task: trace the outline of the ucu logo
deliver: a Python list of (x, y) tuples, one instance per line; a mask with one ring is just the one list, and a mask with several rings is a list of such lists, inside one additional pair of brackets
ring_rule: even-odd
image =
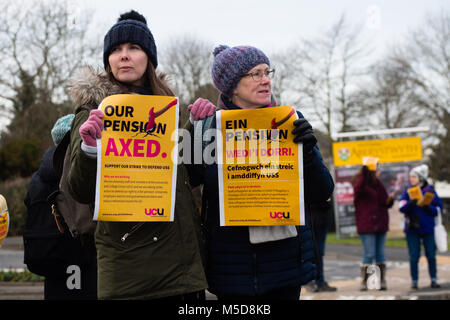
[(270, 217), (274, 219), (284, 219), (282, 218), (289, 219), (290, 217), (290, 213), (288, 212), (270, 212)]
[(160, 216), (164, 215), (164, 208), (161, 209), (157, 208), (151, 208), (149, 209), (145, 208), (145, 214), (148, 215), (162, 215)]

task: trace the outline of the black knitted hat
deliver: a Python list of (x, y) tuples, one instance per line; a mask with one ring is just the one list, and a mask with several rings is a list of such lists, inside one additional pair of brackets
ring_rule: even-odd
[(129, 11), (129, 12), (122, 14), (119, 18), (117, 23), (111, 27), (111, 28), (105, 36), (104, 41), (104, 48), (103, 59), (105, 69), (109, 64), (108, 59), (112, 49), (116, 46), (126, 42), (138, 44), (144, 50), (156, 70), (157, 64), (157, 54), (156, 45), (153, 36), (148, 27), (145, 17), (133, 10)]

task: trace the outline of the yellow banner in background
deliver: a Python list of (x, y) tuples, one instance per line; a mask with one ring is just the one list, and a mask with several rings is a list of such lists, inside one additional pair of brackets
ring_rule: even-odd
[(97, 169), (96, 202), (93, 220), (116, 221), (137, 221), (148, 222), (173, 221), (174, 215), (177, 167), (172, 158), (172, 151), (177, 154), (177, 141), (172, 140), (172, 136), (178, 137), (178, 102), (176, 97), (123, 94), (110, 96), (104, 99), (99, 107), (105, 114), (103, 121), (105, 129), (102, 133), (102, 139), (97, 141)]
[(333, 143), (333, 157), (335, 166), (362, 165), (364, 157), (375, 157), (379, 159), (377, 163), (387, 163), (417, 161), (422, 160), (422, 147), (420, 137), (407, 137), (405, 138), (400, 138), (373, 140), (366, 140), (343, 142), (337, 142)]
[(304, 225), (303, 167), (302, 146), (293, 142), (293, 122), (298, 116), (290, 105), (270, 108), (237, 110), (223, 110), (216, 113), (216, 120), (217, 128), (221, 135), (218, 139), (217, 145), (219, 184), (220, 226), (257, 226), (280, 225)]

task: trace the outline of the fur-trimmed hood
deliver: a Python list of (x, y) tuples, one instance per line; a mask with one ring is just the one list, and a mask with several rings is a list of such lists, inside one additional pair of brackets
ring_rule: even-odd
[[(86, 66), (79, 69), (78, 71), (70, 81), (68, 86), (69, 94), (71, 97), (77, 108), (83, 106), (87, 106), (91, 108), (97, 108), (103, 99), (111, 95), (117, 94), (140, 93), (138, 86), (134, 89), (127, 87), (127, 86), (112, 82), (106, 72), (101, 69), (96, 69), (90, 66)], [(158, 71), (157, 76), (160, 82), (169, 89), (167, 74)]]
[(78, 70), (78, 71), (70, 81), (68, 88), (71, 97), (77, 108), (81, 106), (88, 106), (92, 108), (97, 108), (101, 101), (108, 96), (115, 94), (126, 93), (126, 89), (110, 81), (108, 76), (104, 70), (97, 69), (87, 66)]

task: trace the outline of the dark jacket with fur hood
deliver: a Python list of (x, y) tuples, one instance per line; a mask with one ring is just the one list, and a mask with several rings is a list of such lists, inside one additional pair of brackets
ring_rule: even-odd
[[(98, 264), (98, 295), (100, 299), (152, 299), (178, 295), (202, 290), (207, 287), (201, 256), (201, 243), (199, 218), (193, 201), (186, 171), (183, 165), (179, 165), (178, 171), (174, 222), (157, 222), (147, 223), (98, 221), (95, 235)], [(88, 157), (81, 148), (82, 140), (78, 129), (87, 119), (91, 110), (96, 109), (102, 100), (109, 95), (130, 92), (112, 83), (104, 72), (97, 71), (91, 68), (83, 68), (71, 83), (71, 95), (76, 104), (76, 115), (72, 123), (71, 138), (72, 157), (68, 183), (71, 194), (78, 201), (84, 203), (94, 203), (97, 160)], [(120, 241), (125, 233), (131, 233), (125, 241)]]

